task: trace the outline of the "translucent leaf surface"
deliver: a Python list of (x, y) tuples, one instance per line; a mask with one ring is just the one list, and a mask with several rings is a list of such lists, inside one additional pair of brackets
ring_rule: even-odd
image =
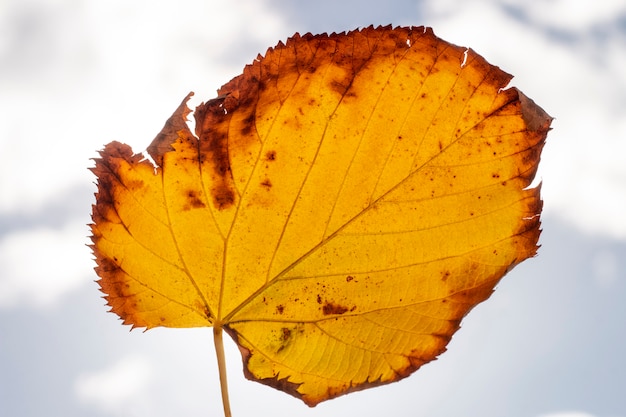
[(210, 326), (226, 330), (240, 346), (247, 377), (288, 392), (311, 405), (348, 392), (402, 379), (441, 354), (467, 312), (486, 298), (507, 271), (536, 252), (541, 204), (538, 188), (528, 188), (534, 177), (551, 118), (515, 88), (504, 89), (512, 77), (471, 51), (439, 40), (430, 29), (385, 27), (328, 35), (297, 35), (261, 56), (217, 92), (218, 96), (195, 109), (196, 135), (188, 129), (186, 98), (148, 149), (157, 166), (117, 141), (106, 146), (92, 171), (98, 176), (97, 204), (93, 207), (93, 245), (101, 287), (112, 310), (133, 327), (181, 327)]

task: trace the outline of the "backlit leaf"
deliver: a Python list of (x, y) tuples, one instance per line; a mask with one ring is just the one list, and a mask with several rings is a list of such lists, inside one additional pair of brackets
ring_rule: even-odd
[(530, 188), (551, 118), (515, 88), (504, 89), (512, 77), (470, 50), (441, 41), (425, 28), (369, 28), (344, 34), (295, 36), (259, 57), (219, 91), (218, 96), (195, 109), (195, 135), (188, 129), (186, 98), (147, 150), (157, 166), (122, 143), (107, 144), (93, 170), (98, 178), (97, 204), (93, 207), (93, 245), (100, 285), (112, 310), (134, 328), (214, 326), (229, 333), (240, 347), (247, 377), (289, 392), (311, 406), (345, 393), (402, 379), (441, 354), (467, 312), (489, 296), (502, 276), (521, 261), (536, 254), (541, 210), (539, 188)]

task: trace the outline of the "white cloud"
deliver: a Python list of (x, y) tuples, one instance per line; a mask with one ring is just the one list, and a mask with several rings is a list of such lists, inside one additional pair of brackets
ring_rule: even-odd
[(17, 305), (48, 306), (59, 300), (63, 295), (88, 281), (87, 277), (94, 265), (90, 255), (90, 251), (86, 246), (87, 229), (85, 225), (72, 223), (59, 230), (43, 228), (21, 231), (9, 234), (0, 239), (0, 298), (0, 308), (13, 307)]
[(80, 401), (94, 405), (107, 412), (122, 416), (138, 415), (136, 411), (137, 399), (147, 389), (152, 373), (152, 369), (149, 363), (145, 358), (137, 356), (130, 356), (119, 361), (110, 367), (98, 372), (80, 375), (75, 382), (75, 393)]
[(532, 18), (537, 21), (545, 23), (569, 30), (585, 30), (596, 24), (613, 20), (619, 13), (624, 11), (624, 3), (620, 0), (605, 0), (601, 1), (593, 0), (579, 0), (575, 1), (565, 0), (541, 0), (537, 1), (525, 2), (524, 7)]

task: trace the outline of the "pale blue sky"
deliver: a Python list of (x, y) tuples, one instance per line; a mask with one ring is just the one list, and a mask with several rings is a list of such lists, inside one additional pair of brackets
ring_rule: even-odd
[(545, 204), (540, 255), (519, 266), (502, 281), (494, 295), (466, 318), (444, 355), (402, 382), (345, 396), (310, 409), (294, 398), (243, 378), (238, 350), (229, 342), (226, 346), (234, 416), (258, 415), (314, 417), (344, 415), (527, 417), (626, 417), (626, 249), (626, 5), (620, 0), (549, 0), (307, 1), (241, 0), (237, 1), (33, 0), (5, 0), (0, 3), (0, 416), (208, 416), (222, 413), (210, 329), (130, 331), (106, 308), (96, 285), (91, 254), (85, 246), (95, 178), (87, 171), (97, 150), (113, 139), (128, 143), (139, 153), (146, 147), (184, 96), (194, 90), (192, 107), (215, 96), (215, 89), (240, 73), (246, 63), (295, 32), (343, 31), (372, 24), (427, 25), (445, 40), (475, 49), (492, 63), (515, 75), (513, 83), (555, 118), (539, 171)]

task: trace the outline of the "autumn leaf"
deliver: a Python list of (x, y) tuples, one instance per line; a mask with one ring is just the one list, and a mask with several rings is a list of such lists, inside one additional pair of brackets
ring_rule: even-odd
[(98, 178), (97, 202), (93, 207), (92, 239), (100, 285), (113, 312), (135, 328), (213, 326), (222, 373), (221, 330), (225, 330), (240, 347), (246, 377), (290, 393), (311, 406), (346, 393), (400, 380), (441, 354), (467, 312), (489, 297), (498, 281), (514, 266), (536, 253), (541, 213), (540, 187), (530, 188), (552, 118), (515, 88), (506, 88), (512, 77), (470, 50), (437, 39), (430, 28), (371, 28), (340, 34), (295, 36), (259, 57), (219, 91), (218, 96), (195, 109), (195, 136), (186, 123), (188, 95), (147, 150), (155, 164), (118, 141), (106, 145), (92, 170)]

